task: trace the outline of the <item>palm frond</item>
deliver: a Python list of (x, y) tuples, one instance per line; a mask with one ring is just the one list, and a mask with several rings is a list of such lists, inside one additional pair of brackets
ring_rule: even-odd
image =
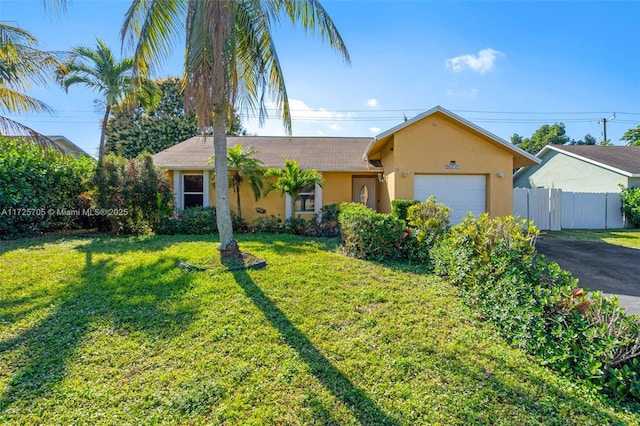
[(133, 48), (134, 68), (134, 77), (141, 76), (149, 76), (155, 73), (159, 67), (163, 64), (172, 52), (177, 39), (184, 35), (189, 0), (133, 0), (131, 5), (125, 15), (125, 19), (120, 32), (123, 47)]
[[(300, 24), (305, 31), (312, 34), (318, 34), (321, 40), (328, 42), (332, 49), (336, 51), (342, 56), (346, 63), (350, 63), (350, 55), (346, 46), (337, 28), (329, 15), (321, 4), (319, 0), (277, 0), (273, 2), (277, 8), (277, 12), (285, 14), (290, 20), (293, 25)], [(275, 10), (271, 15), (276, 15)]]
[(54, 149), (62, 152), (62, 149), (48, 137), (18, 122), (3, 116), (0, 116), (0, 135), (17, 138), (22, 138), (26, 141), (31, 141), (44, 148)]
[(45, 103), (37, 99), (22, 93), (10, 89), (5, 87), (0, 87), (0, 104), (3, 110), (18, 113), (39, 112), (53, 114), (54, 112), (52, 108)]

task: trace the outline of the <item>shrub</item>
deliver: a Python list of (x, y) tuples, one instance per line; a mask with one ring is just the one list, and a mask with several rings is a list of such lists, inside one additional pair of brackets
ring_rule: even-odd
[(622, 190), (621, 191), (622, 204), (621, 208), (630, 223), (637, 227), (640, 226), (640, 187), (636, 188), (625, 188), (621, 186)]
[(320, 220), (318, 225), (317, 234), (322, 237), (336, 237), (340, 236), (339, 215), (341, 207), (349, 203), (336, 203), (334, 204), (326, 205), (321, 208)]
[(96, 207), (109, 213), (98, 217), (101, 226), (105, 231), (117, 233), (138, 234), (148, 232), (172, 212), (171, 204), (173, 199), (165, 173), (156, 168), (153, 164), (152, 157), (148, 154), (143, 154), (135, 159), (127, 159), (110, 154), (103, 158), (102, 164), (98, 166), (94, 180), (97, 190)]
[(392, 210), (391, 214), (400, 219), (406, 221), (408, 220), (408, 211), (411, 206), (421, 203), (418, 200), (412, 200), (398, 199), (396, 200), (392, 200), (391, 205), (392, 203)]
[(250, 225), (250, 230), (253, 232), (278, 233), (282, 233), (285, 229), (283, 221), (281, 218), (274, 215), (267, 216), (261, 216), (252, 221)]
[(438, 241), (432, 252), (437, 274), (448, 275), (450, 281), (458, 286), (465, 301), (494, 323), (499, 333), (514, 345), (537, 357), (542, 363), (568, 375), (585, 379), (617, 399), (633, 399), (638, 397), (639, 391), (640, 364), (637, 358), (640, 354), (640, 326), (637, 317), (627, 317), (615, 299), (605, 299), (596, 293), (589, 299), (584, 290), (577, 287), (577, 280), (568, 272), (536, 253), (533, 245), (539, 232), (530, 223), (510, 217), (492, 219), (486, 214), (477, 218), (467, 217), (463, 223), (452, 228), (448, 236)]
[(314, 216), (306, 220), (304, 217), (291, 217), (286, 220), (285, 228), (286, 232), (291, 234), (303, 236), (316, 236), (318, 232), (317, 230), (318, 226), (317, 220), (317, 216)]
[[(154, 230), (157, 234), (169, 234), (206, 235), (218, 233), (216, 209), (212, 206), (205, 207), (201, 206), (187, 208), (179, 212), (176, 218), (166, 218), (160, 221)], [(232, 224), (234, 232), (246, 232), (249, 228), (246, 222), (231, 211)]]
[(217, 233), (217, 219), (215, 207), (205, 207), (200, 206), (183, 209), (179, 214), (177, 220), (177, 233), (181, 234), (204, 235)]
[[(485, 275), (500, 272), (498, 269), (508, 267), (503, 260), (516, 260), (520, 259), (525, 262), (535, 255), (535, 243), (539, 232), (532, 223), (509, 216), (505, 217), (491, 218), (486, 212), (476, 218), (470, 215), (465, 218), (462, 223), (452, 228), (448, 236), (432, 250), (432, 259), (436, 273), (442, 276), (447, 276), (455, 284), (462, 284), (469, 278), (469, 274), (476, 271)], [(497, 259), (502, 259), (500, 263), (492, 262)], [(471, 280), (475, 277), (472, 273)]]
[(90, 180), (94, 167), (94, 160), (84, 157), (76, 159), (52, 149), (44, 149), (28, 141), (0, 137), (0, 238), (15, 238), (60, 229), (80, 227), (82, 215), (81, 194), (90, 189)]
[(351, 203), (341, 206), (339, 217), (339, 222), (342, 235), (343, 247), (346, 254), (358, 258), (379, 261), (391, 259), (399, 259), (403, 257), (403, 246), (406, 235), (406, 227), (403, 221), (392, 215), (377, 213), (361, 204)]
[(407, 222), (412, 231), (411, 234), (412, 244), (407, 245), (407, 256), (409, 260), (422, 262), (431, 265), (430, 256), (430, 252), (437, 239), (447, 234), (450, 228), (449, 218), (452, 210), (442, 203), (437, 203), (436, 197), (429, 197), (424, 203), (415, 203), (408, 208), (407, 215)]

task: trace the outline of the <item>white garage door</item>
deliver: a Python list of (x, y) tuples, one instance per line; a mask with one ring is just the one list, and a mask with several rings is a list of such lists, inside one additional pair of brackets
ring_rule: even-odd
[(451, 220), (451, 225), (460, 223), (469, 210), (475, 217), (486, 211), (486, 177), (482, 175), (416, 175), (414, 183), (414, 199), (420, 201), (424, 201), (430, 196), (435, 196), (438, 202), (442, 202), (452, 209)]

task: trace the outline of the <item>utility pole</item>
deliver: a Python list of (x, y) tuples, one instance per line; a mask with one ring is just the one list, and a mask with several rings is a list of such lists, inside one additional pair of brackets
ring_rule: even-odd
[(606, 144), (607, 139), (606, 128), (607, 122), (610, 121), (614, 120), (616, 117), (615, 112), (614, 112), (612, 117), (608, 118), (610, 119), (604, 118), (598, 121), (598, 125), (603, 125), (603, 142), (605, 142)]

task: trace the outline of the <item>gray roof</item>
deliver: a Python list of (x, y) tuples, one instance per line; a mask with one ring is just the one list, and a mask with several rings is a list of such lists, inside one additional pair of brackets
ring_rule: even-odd
[[(319, 171), (376, 171), (381, 170), (364, 161), (363, 154), (372, 138), (340, 137), (277, 137), (255, 136), (227, 136), (227, 146), (232, 147), (238, 144), (244, 147), (252, 147), (257, 150), (255, 157), (261, 160), (267, 168), (272, 167), (283, 168), (286, 160), (296, 160), (302, 169), (313, 168)], [(213, 169), (213, 164), (208, 164), (214, 152), (213, 137), (195, 136), (183, 142), (173, 146), (153, 156), (154, 162), (157, 166), (168, 169), (185, 170), (194, 170)]]
[(640, 177), (640, 147), (634, 146), (610, 146), (588, 145), (547, 145), (537, 156), (541, 156), (550, 150), (557, 151), (581, 160), (616, 172), (631, 177)]

